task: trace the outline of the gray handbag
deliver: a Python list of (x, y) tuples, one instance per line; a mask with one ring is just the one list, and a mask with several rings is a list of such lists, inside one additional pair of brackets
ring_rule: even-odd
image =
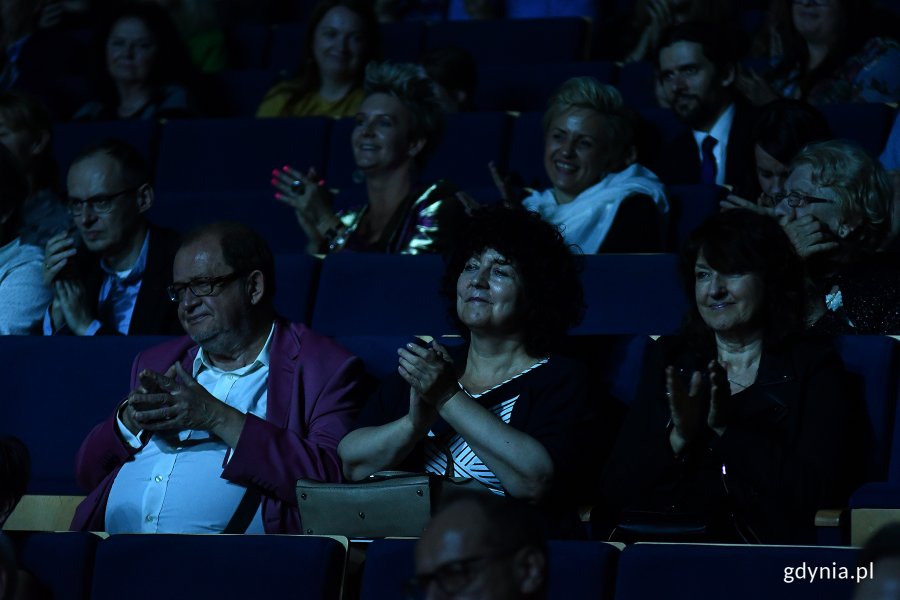
[(382, 471), (372, 475), (364, 481), (351, 483), (329, 483), (306, 479), (297, 480), (296, 491), (303, 533), (314, 535), (339, 535), (351, 538), (418, 537), (423, 533), (435, 507), (449, 494), (465, 490), (483, 490), (488, 493), (486, 488), (474, 480), (400, 471)]

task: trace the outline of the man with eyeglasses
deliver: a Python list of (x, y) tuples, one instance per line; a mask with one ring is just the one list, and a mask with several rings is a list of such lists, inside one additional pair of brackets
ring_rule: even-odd
[(166, 299), (165, 287), (171, 283), (172, 262), (180, 239), (175, 232), (151, 225), (144, 215), (155, 200), (148, 167), (138, 151), (124, 141), (109, 139), (86, 148), (74, 158), (67, 177), (68, 195), (67, 205), (77, 232), (66, 231), (50, 238), (45, 249), (44, 282), (53, 291), (53, 300), (44, 317), (43, 329), (44, 335), (61, 334), (88, 335), (108, 334), (128, 335), (181, 334), (174, 307)]
[(415, 558), (415, 576), (409, 583), (408, 590), (410, 598), (430, 598), (496, 600), (538, 599), (547, 597), (547, 549), (539, 513), (529, 505), (488, 494), (466, 494), (451, 501), (440, 510), (431, 521), (417, 544)]
[(274, 259), (263, 237), (239, 223), (212, 224), (188, 236), (174, 259), (174, 283), (167, 289), (187, 335), (150, 349), (137, 356), (132, 372), (132, 390), (109, 418), (91, 431), (76, 457), (76, 478), (91, 493), (77, 509), (72, 529), (152, 533), (302, 533), (294, 488), (299, 477), (336, 482), (342, 480), (337, 444), (348, 431), (358, 409), (363, 370), (361, 361), (326, 337), (277, 317), (272, 300), (275, 292)]
[(661, 150), (659, 177), (668, 184), (742, 185), (746, 179), (752, 159), (750, 152), (750, 137), (756, 111), (747, 103), (741, 101), (735, 90), (737, 67), (734, 51), (722, 31), (718, 31), (705, 24), (690, 22), (673, 26), (663, 33), (656, 56), (657, 74), (664, 98), (676, 117), (691, 129), (677, 136)]

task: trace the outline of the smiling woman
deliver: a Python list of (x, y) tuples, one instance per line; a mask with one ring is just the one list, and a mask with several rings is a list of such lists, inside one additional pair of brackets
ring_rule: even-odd
[(853, 484), (855, 448), (861, 447), (854, 425), (859, 398), (850, 393), (841, 361), (830, 345), (804, 336), (805, 280), (802, 262), (774, 218), (740, 209), (714, 215), (693, 233), (682, 252), (680, 270), (686, 292), (694, 301), (681, 335), (660, 340), (653, 346), (641, 376), (639, 390), (607, 467), (600, 504), (592, 516), (596, 530), (621, 541), (689, 541), (807, 543), (813, 539), (815, 510), (843, 504)]
[(590, 77), (580, 77), (566, 81), (551, 99), (543, 123), (545, 136), (544, 167), (553, 187), (543, 192), (534, 192), (522, 202), (525, 208), (539, 212), (545, 220), (560, 227), (567, 242), (578, 246), (584, 253), (656, 251), (660, 249), (661, 217), (669, 210), (662, 184), (653, 172), (635, 162), (634, 134), (631, 119), (617, 90)]
[(346, 477), (358, 481), (381, 469), (399, 468), (472, 478), (494, 493), (529, 501), (571, 516), (579, 500), (577, 482), (591, 453), (587, 447), (599, 436), (588, 400), (587, 378), (582, 366), (555, 353), (567, 329), (579, 322), (583, 306), (577, 263), (558, 231), (532, 212), (494, 207), (476, 211), (452, 252), (443, 280), (443, 294), (453, 300), (453, 314), (467, 343), (453, 350), (436, 343), (426, 347), (411, 343), (399, 349), (398, 377), (388, 380), (362, 411), (357, 429), (344, 438), (339, 447)]
[(330, 194), (313, 167), (304, 174), (288, 166), (272, 171), (272, 185), (276, 189), (275, 198), (291, 206), (307, 237), (307, 250), (314, 254), (335, 252), (343, 250), (413, 254), (445, 251), (448, 238), (464, 219), (465, 208), (454, 187), (443, 179), (427, 186), (418, 181), (418, 173), (439, 141), (444, 125), (443, 112), (432, 82), (413, 64), (371, 63), (366, 69), (365, 99), (357, 111), (350, 141), (358, 170), (365, 179), (368, 202), (337, 214), (332, 210)]

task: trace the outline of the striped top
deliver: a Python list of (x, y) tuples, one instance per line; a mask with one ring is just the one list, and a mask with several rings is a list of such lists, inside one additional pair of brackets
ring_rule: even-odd
[[(497, 494), (502, 496), (506, 493), (497, 477), (474, 452), (464, 438), (452, 430), (441, 436), (430, 430), (424, 445), (425, 472), (475, 479)], [(516, 394), (486, 408), (508, 425), (519, 394)], [(476, 400), (500, 389), (505, 385), (547, 363), (549, 359), (543, 358), (520, 373), (478, 394), (469, 393), (460, 383), (460, 387)], [(448, 459), (452, 457), (452, 462), (448, 465)]]

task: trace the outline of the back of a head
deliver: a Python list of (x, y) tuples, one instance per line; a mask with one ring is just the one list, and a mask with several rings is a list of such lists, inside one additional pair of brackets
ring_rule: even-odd
[(247, 274), (258, 269), (263, 275), (265, 286), (262, 307), (273, 311), (273, 301), (276, 289), (275, 267), (273, 254), (265, 238), (250, 227), (238, 222), (222, 221), (202, 226), (190, 232), (183, 238), (181, 247), (185, 248), (202, 239), (219, 239), (225, 263), (237, 273)]
[(460, 47), (450, 46), (430, 50), (421, 56), (420, 63), (429, 77), (448, 91), (461, 93), (466, 100), (459, 108), (466, 109), (470, 105), (478, 84), (478, 65), (472, 54)]
[(837, 203), (846, 221), (860, 223), (846, 243), (850, 249), (870, 252), (877, 250), (891, 230), (893, 187), (889, 176), (883, 167), (856, 144), (841, 140), (831, 140), (808, 145), (796, 155), (791, 165), (792, 170), (804, 165), (810, 166), (812, 181), (815, 185), (831, 189), (836, 195)]
[(58, 184), (57, 166), (52, 151), (53, 126), (50, 113), (38, 99), (16, 92), (10, 91), (0, 94), (0, 121), (11, 133), (24, 132), (32, 144), (41, 142), (42, 138), (46, 140), (40, 152), (35, 156), (30, 158), (32, 165), (22, 165), (30, 171), (36, 189), (55, 189)]
[(831, 138), (831, 132), (826, 119), (820, 111), (808, 103), (796, 99), (781, 98), (768, 103), (762, 108), (753, 128), (752, 141), (768, 154), (785, 165), (789, 164), (800, 150), (808, 144), (827, 140)]
[(867, 577), (860, 576), (858, 580), (854, 600), (883, 600), (897, 597), (897, 591), (900, 587), (900, 523), (891, 523), (884, 526), (875, 533), (863, 547), (859, 554), (857, 572), (858, 576), (863, 570), (867, 573)]
[(18, 571), (15, 553), (12, 542), (0, 530), (0, 600), (13, 600), (16, 596), (16, 592), (18, 580)]

